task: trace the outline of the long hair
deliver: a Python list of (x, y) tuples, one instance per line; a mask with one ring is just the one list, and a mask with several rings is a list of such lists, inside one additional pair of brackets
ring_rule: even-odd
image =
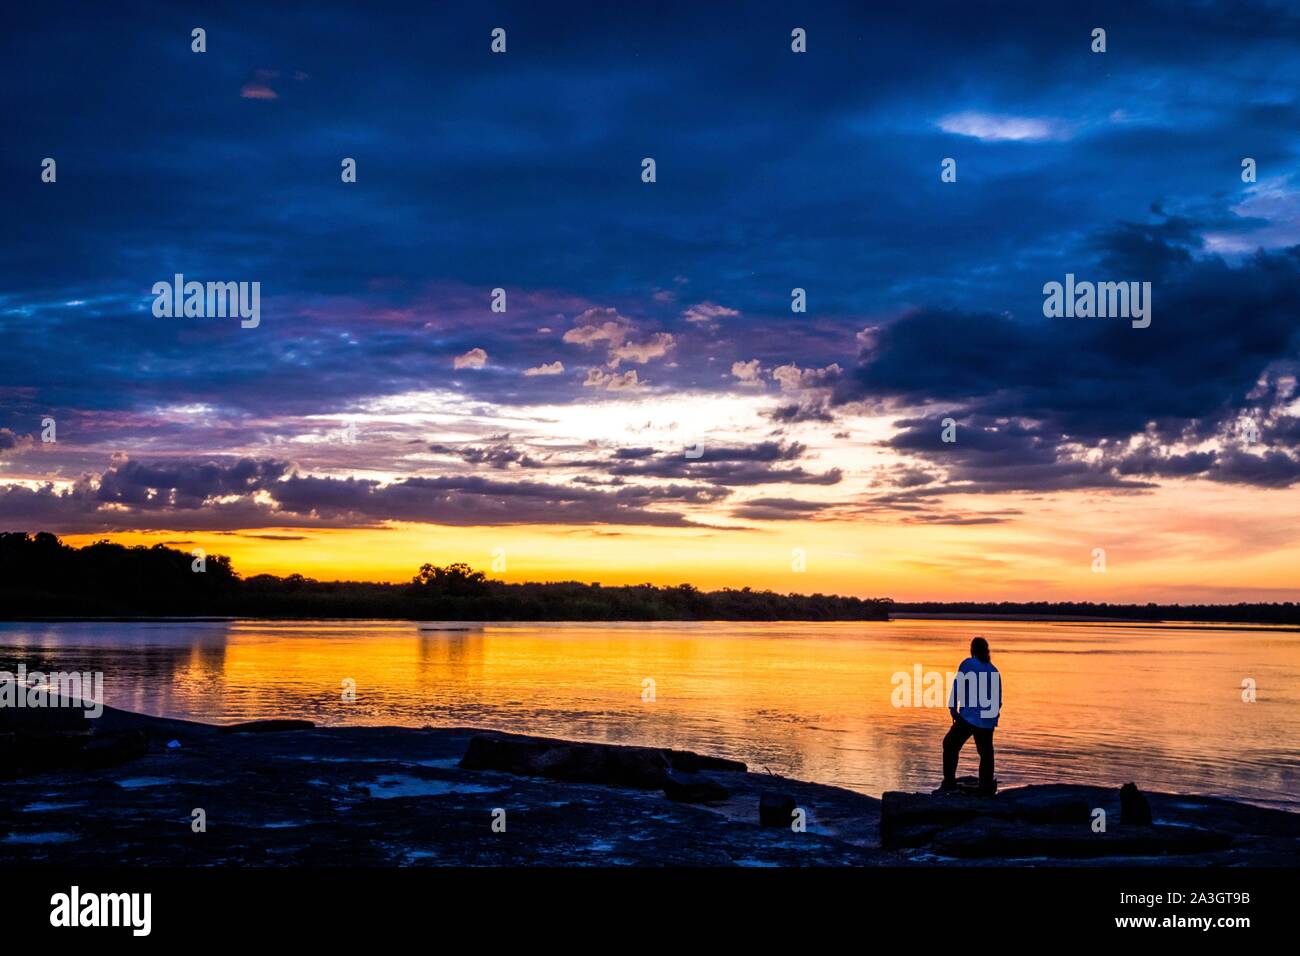
[(977, 636), (971, 640), (970, 651), (971, 655), (983, 663), (991, 663), (991, 657), (988, 643), (985, 638)]

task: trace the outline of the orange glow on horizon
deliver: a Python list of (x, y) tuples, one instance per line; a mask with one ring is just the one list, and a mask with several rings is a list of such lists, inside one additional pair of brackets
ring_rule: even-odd
[[(705, 590), (725, 587), (937, 601), (1066, 600), (1203, 603), (1297, 599), (1294, 529), (1300, 521), (1300, 501), (1286, 492), (1188, 485), (1162, 489), (1155, 495), (1070, 494), (1018, 502), (1021, 514), (999, 523), (962, 525), (905, 522), (897, 516), (873, 514), (854, 519), (754, 522), (715, 519), (727, 528), (585, 527), (532, 525), (464, 527), (405, 524), (363, 529), (266, 529), (229, 533), (140, 532), (64, 536), (66, 543), (80, 546), (105, 537), (122, 544), (157, 544), (229, 555), (240, 575), (297, 573), (323, 580), (407, 581), (424, 561), (443, 565), (460, 560), (507, 582), (575, 580), (608, 584), (692, 584)], [(1106, 550), (1106, 571), (1093, 571), (1093, 548)], [(1006, 500), (988, 496), (976, 503), (983, 509), (1006, 507)], [(794, 571), (796, 549), (802, 549), (806, 570)]]

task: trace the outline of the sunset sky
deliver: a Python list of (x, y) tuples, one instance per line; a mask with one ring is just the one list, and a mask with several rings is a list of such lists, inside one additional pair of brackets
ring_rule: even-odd
[[(465, 561), (507, 580), (645, 581), (938, 600), (1238, 601), (1300, 599), (1300, 15), (1282, 6), (1094, 4), (1072, 16), (1031, 4), (850, 4), (797, 14), (789, 4), (566, 4), (379, 4), (345, 14), (326, 4), (123, 5), (44, 3), (12, 11), (0, 39), (0, 526), (88, 540), (164, 543), (231, 555), (238, 571), (402, 581), (424, 562)], [(152, 286), (179, 273), (196, 281), (261, 282), (261, 325), (246, 329), (234, 318), (154, 317)], [(1078, 279), (1152, 283), (1151, 327), (1116, 318), (1044, 318), (1043, 285)], [(507, 30), (507, 53), (489, 52), (492, 28)], [(191, 52), (192, 28), (206, 29), (207, 53)], [(807, 30), (807, 53), (791, 52), (793, 28)], [(1091, 52), (1093, 28), (1107, 29), (1107, 52)], [(357, 182), (340, 181), (343, 158), (356, 159)], [(807, 313), (791, 312), (792, 289), (806, 290)], [(44, 158), (57, 160), (57, 181), (41, 182)], [(956, 159), (956, 182), (940, 181), (943, 159)], [(506, 290), (506, 312), (491, 311), (492, 289)], [(656, 160), (656, 182), (641, 181), (644, 158)], [(42, 441), (43, 419), (55, 419), (57, 441)]]

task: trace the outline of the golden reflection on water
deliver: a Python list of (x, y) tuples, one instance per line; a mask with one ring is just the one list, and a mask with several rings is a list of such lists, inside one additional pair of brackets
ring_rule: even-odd
[[(1300, 810), (1300, 632), (1063, 623), (900, 620), (886, 623), (503, 624), (465, 630), (427, 630), (408, 622), (93, 623), (0, 625), (0, 663), (104, 671), (108, 704), (161, 715), (219, 722), (277, 716), (310, 718), (326, 724), (481, 726), (556, 737), (669, 746), (734, 757), (762, 770), (871, 792), (932, 787), (939, 777), (939, 742), (950, 721), (945, 708), (893, 707), (894, 673), (954, 672), (975, 633), (987, 637), (1004, 680), (1004, 710), (995, 739), (1001, 785), (1063, 781), (1116, 785), (1131, 780), (1148, 789), (1211, 793)], [(1242, 702), (1242, 679), (1255, 679), (1259, 700)], [(355, 682), (356, 702), (343, 700), (346, 681)], [(975, 772), (972, 746), (960, 772)]]

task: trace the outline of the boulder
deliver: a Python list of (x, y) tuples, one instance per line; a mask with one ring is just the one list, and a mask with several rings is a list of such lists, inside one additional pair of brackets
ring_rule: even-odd
[(1055, 788), (1026, 787), (1006, 792), (994, 798), (964, 793), (945, 793), (927, 794), (890, 791), (882, 796), (880, 823), (881, 844), (886, 850), (924, 846), (939, 832), (977, 819), (999, 820), (1032, 824), (1088, 824), (1091, 812), (1085, 800), (1056, 792)]
[(1131, 782), (1122, 786), (1120, 790), (1120, 824), (1124, 826), (1151, 826), (1153, 822), (1151, 807), (1145, 795), (1136, 787), (1135, 783)]
[(759, 821), (761, 826), (787, 828), (791, 826), (794, 812), (797, 806), (795, 799), (788, 795), (769, 792), (765, 792), (760, 795), (759, 812)]

